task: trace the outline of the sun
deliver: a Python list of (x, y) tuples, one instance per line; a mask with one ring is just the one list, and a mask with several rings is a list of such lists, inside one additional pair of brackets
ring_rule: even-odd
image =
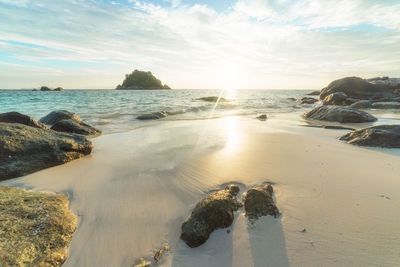
[(219, 87), (224, 90), (228, 93), (235, 90), (235, 89), (239, 89), (240, 85), (242, 82), (242, 73), (240, 69), (240, 65), (234, 62), (228, 62), (230, 61), (222, 63), (218, 67), (218, 71), (217, 69), (218, 76), (217, 78)]

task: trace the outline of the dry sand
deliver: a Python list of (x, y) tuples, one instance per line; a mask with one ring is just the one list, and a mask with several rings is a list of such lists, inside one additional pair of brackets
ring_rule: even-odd
[[(230, 118), (202, 121), (163, 122), (126, 133), (106, 135), (94, 139), (95, 150), (92, 156), (30, 175), (0, 183), (43, 191), (49, 191), (69, 194), (72, 211), (79, 217), (79, 224), (71, 242), (69, 257), (63, 266), (131, 266), (142, 257), (150, 257), (167, 242), (173, 250), (163, 257), (159, 265), (165, 266), (397, 266), (400, 261), (400, 150), (367, 149), (349, 145), (336, 139), (348, 131), (301, 127), (302, 122), (289, 116), (278, 116), (263, 122), (248, 118)], [(281, 218), (263, 217), (254, 224), (248, 224), (241, 209), (228, 233), (225, 228), (215, 231), (204, 245), (194, 249), (189, 248), (179, 237), (181, 224), (197, 202), (211, 190), (218, 188), (229, 182), (239, 182), (243, 192), (249, 187), (266, 182), (274, 183), (276, 203), (282, 214)]]

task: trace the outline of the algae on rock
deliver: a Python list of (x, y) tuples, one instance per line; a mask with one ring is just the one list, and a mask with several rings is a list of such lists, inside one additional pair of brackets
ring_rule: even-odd
[(0, 186), (0, 265), (4, 264), (7, 266), (59, 266), (66, 260), (68, 252), (68, 247), (77, 224), (77, 218), (68, 209), (69, 201), (67, 195), (27, 191), (22, 189), (4, 186)]

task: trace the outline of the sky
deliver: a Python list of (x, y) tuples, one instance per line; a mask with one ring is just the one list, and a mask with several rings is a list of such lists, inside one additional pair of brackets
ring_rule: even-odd
[(136, 69), (150, 71), (163, 82), (174, 88), (191, 89), (211, 88), (236, 89), (318, 89), (327, 85), (330, 81), (347, 76), (359, 76), (365, 78), (380, 76), (400, 77), (400, 0), (243, 0), (231, 1), (209, 0), (194, 1), (184, 0), (25, 0), (0, 0), (0, 88), (32, 88), (42, 86), (86, 89), (97, 88), (114, 88), (123, 81), (124, 75)]

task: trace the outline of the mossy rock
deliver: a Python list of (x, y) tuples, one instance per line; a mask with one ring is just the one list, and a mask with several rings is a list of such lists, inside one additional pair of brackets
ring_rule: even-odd
[(34, 192), (12, 187), (0, 186), (0, 266), (60, 266), (66, 260), (68, 252), (68, 246), (70, 242), (77, 225), (77, 217), (68, 210), (69, 202), (67, 195), (63, 195), (48, 193)]

